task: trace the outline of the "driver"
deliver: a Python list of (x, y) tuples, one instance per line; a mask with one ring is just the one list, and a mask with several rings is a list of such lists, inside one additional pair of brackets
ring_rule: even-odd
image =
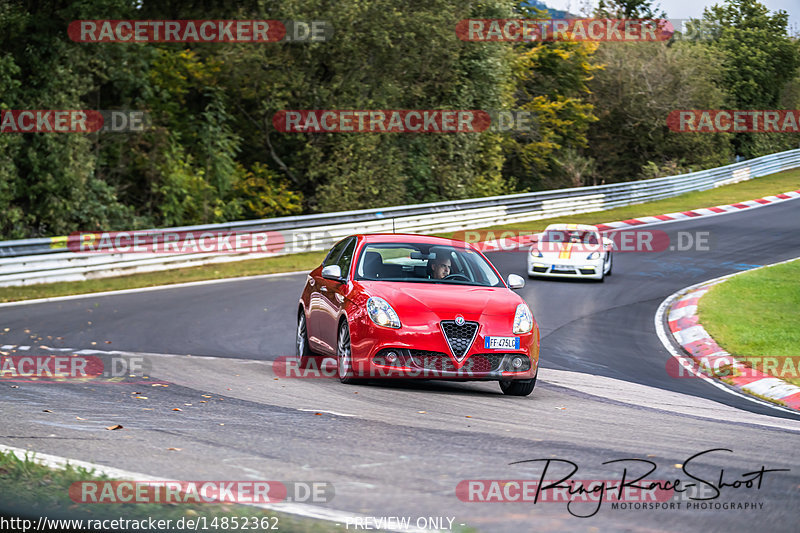
[(442, 256), (441, 258), (437, 256), (433, 261), (431, 269), (431, 279), (443, 279), (449, 275), (451, 270), (451, 262), (450, 258), (446, 256)]

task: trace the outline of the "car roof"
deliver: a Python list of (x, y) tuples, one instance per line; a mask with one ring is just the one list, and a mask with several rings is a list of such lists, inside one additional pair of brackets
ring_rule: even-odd
[(577, 224), (573, 224), (560, 223), (556, 224), (551, 224), (546, 227), (545, 231), (594, 231), (598, 231), (597, 227), (593, 225)]
[(375, 233), (373, 234), (359, 234), (355, 236), (369, 243), (402, 243), (406, 242), (411, 243), (433, 244), (444, 245), (453, 245), (462, 247), (468, 244), (460, 240), (433, 236), (414, 234), (386, 233)]

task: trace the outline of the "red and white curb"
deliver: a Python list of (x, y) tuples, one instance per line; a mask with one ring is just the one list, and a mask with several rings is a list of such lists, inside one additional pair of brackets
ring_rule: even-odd
[(748, 201), (681, 212), (670, 213), (661, 215), (644, 217), (606, 223), (597, 225), (598, 229), (603, 232), (611, 231), (625, 228), (666, 222), (679, 221), (700, 217), (713, 216), (771, 204), (793, 199), (800, 198), (800, 189), (776, 195)]
[[(685, 211), (604, 223), (595, 225), (601, 233), (608, 233), (627, 228), (675, 222), (702, 217), (715, 216), (782, 202), (793, 199), (800, 198), (800, 189), (743, 202)], [(510, 249), (497, 241), (505, 243), (518, 243), (519, 247), (533, 243), (535, 235), (511, 236), (507, 237), (504, 235), (517, 233), (512, 231), (505, 232), (497, 231), (498, 238), (474, 244), (483, 252), (490, 252)]]
[[(800, 388), (780, 379), (748, 367), (718, 345), (701, 324), (697, 312), (699, 300), (715, 285), (743, 272), (737, 272), (688, 287), (675, 293), (662, 302), (656, 314), (655, 323), (659, 338), (679, 364), (672, 367), (668, 364), (669, 373), (691, 374), (723, 389), (770, 407), (795, 413), (800, 410)], [(800, 257), (745, 271), (746, 272), (794, 261)], [(673, 346), (670, 337), (681, 347), (680, 351)], [(771, 400), (777, 403), (764, 401), (754, 395)]]

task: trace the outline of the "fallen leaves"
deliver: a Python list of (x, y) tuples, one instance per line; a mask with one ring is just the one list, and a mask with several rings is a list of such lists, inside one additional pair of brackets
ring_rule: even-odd
[(53, 411), (48, 409), (44, 409), (42, 412), (48, 413), (52, 413)]
[(108, 430), (112, 430), (110, 431), (116, 430), (123, 429), (123, 426), (119, 424), (114, 424), (116, 425), (109, 426), (104, 429)]
[(182, 448), (172, 447), (167, 448), (168, 451), (182, 451)]
[(173, 408), (172, 411), (182, 411), (182, 409), (178, 408)]

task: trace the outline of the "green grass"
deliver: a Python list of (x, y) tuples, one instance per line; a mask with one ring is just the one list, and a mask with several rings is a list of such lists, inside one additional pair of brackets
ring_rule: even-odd
[[(142, 287), (214, 279), (301, 270), (311, 270), (320, 264), (325, 253), (304, 253), (293, 255), (243, 261), (111, 278), (16, 287), (0, 288), (0, 302), (5, 302)], [(493, 230), (507, 229), (520, 231), (539, 232), (549, 224), (554, 222), (594, 224), (646, 216), (739, 202), (800, 189), (800, 169), (796, 169), (706, 191), (689, 193), (673, 198), (597, 212), (486, 228)], [(437, 235), (451, 236), (452, 232)]]
[[(654, 215), (685, 211), (719, 205), (731, 204), (800, 189), (800, 169), (795, 169), (705, 191), (687, 193), (676, 197), (602, 211), (489, 227), (484, 230), (503, 230), (526, 231), (533, 233), (543, 231), (546, 226), (552, 223), (596, 224)], [(439, 235), (449, 237), (453, 232)]]
[(279, 530), (295, 533), (320, 533), (345, 529), (328, 522), (299, 518), (246, 505), (226, 504), (77, 504), (70, 499), (69, 488), (73, 482), (110, 479), (104, 476), (98, 476), (87, 470), (69, 466), (63, 470), (50, 469), (29, 458), (23, 461), (11, 453), (0, 452), (0, 508), (6, 514), (17, 514), (28, 518), (42, 516), (65, 519), (112, 519), (145, 520), (149, 518), (171, 520), (173, 525), (182, 518), (193, 519), (205, 518), (207, 525), (215, 518), (220, 521), (224, 518), (238, 517), (240, 526), (246, 516), (250, 525), (254, 516), (259, 523), (266, 518), (272, 525), (276, 516)]
[(800, 259), (792, 262), (760, 269), (739, 275), (713, 287), (700, 301), (699, 312), (701, 323), (720, 346), (747, 365), (800, 386), (800, 281)]

